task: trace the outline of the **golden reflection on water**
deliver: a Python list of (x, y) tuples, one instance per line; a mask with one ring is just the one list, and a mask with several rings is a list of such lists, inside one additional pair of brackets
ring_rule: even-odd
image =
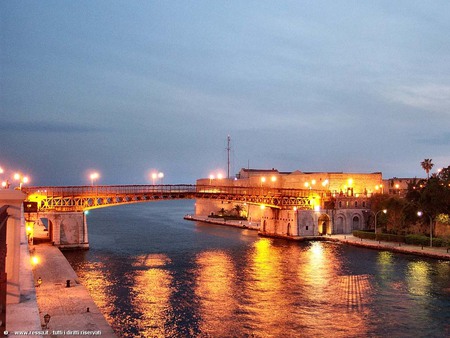
[(415, 262), (409, 262), (407, 268), (406, 280), (409, 292), (413, 294), (423, 296), (428, 294), (431, 287), (430, 270), (430, 264), (426, 262), (422, 261), (417, 261)]
[(151, 254), (138, 257), (133, 264), (133, 267), (137, 268), (134, 279), (133, 292), (135, 296), (132, 301), (133, 305), (137, 312), (141, 313), (138, 324), (141, 336), (146, 337), (161, 337), (165, 336), (164, 328), (168, 311), (170, 311), (170, 305), (169, 301), (171, 293), (171, 287), (172, 277), (164, 267), (171, 262), (169, 258), (162, 254)]
[(226, 253), (219, 251), (207, 251), (199, 254), (196, 259), (197, 269), (197, 276), (196, 280), (195, 293), (199, 300), (200, 306), (199, 310), (201, 319), (199, 326), (200, 332), (207, 332), (213, 336), (224, 336), (229, 334), (229, 323), (234, 321), (233, 314), (236, 307), (236, 301), (234, 294), (235, 273), (231, 258)]
[(110, 315), (114, 308), (114, 303), (118, 297), (110, 291), (113, 284), (110, 278), (106, 278), (103, 272), (105, 268), (105, 263), (90, 263), (84, 268), (83, 273), (77, 272), (83, 280), (83, 284), (88, 290), (90, 294), (94, 300), (97, 306), (102, 312), (105, 316), (108, 322), (112, 323), (114, 320)]
[(272, 246), (272, 240), (265, 238), (261, 238), (254, 243), (249, 260), (249, 268), (247, 272), (251, 275), (247, 276), (245, 288), (247, 290), (249, 301), (249, 307), (247, 310), (249, 319), (253, 318), (254, 323), (257, 336), (264, 332), (269, 332), (275, 337), (284, 335), (284, 325), (286, 317), (287, 303), (286, 297), (287, 293), (282, 291), (282, 286), (283, 272), (281, 268), (281, 250), (278, 250)]
[(372, 301), (372, 292), (369, 275), (342, 275), (342, 260), (337, 256), (333, 246), (326, 245), (322, 242), (311, 242), (309, 248), (303, 253), (304, 261), (298, 266), (298, 276), (301, 281), (303, 295), (308, 305), (300, 311), (301, 321), (306, 325), (303, 332), (304, 336), (314, 336), (319, 333), (324, 336), (342, 337), (350, 335), (355, 336), (366, 336), (368, 329), (367, 319), (370, 315), (370, 311), (367, 305)]

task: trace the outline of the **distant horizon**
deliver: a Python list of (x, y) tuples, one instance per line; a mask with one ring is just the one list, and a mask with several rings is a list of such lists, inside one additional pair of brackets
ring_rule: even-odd
[[(279, 170), (273, 167), (271, 168), (242, 168), (234, 174), (230, 175), (230, 179), (234, 179), (237, 177), (241, 169), (258, 171), (271, 171), (275, 170), (284, 175), (288, 175), (294, 172), (298, 171), (304, 174), (325, 173), (332, 174), (382, 174), (382, 180), (397, 179), (426, 179), (426, 176), (423, 177), (419, 176), (386, 176), (380, 171), (369, 171), (365, 172), (359, 171), (303, 171), (296, 169), (291, 171)], [(24, 184), (24, 186), (68, 186), (72, 185), (77, 186), (89, 186), (93, 184), (87, 179), (85, 179), (85, 183), (70, 184), (72, 183), (64, 184), (33, 184), (33, 176), (25, 173), (23, 174), (30, 178), (30, 184)], [(170, 179), (170, 183), (159, 179), (153, 184), (158, 185), (165, 184), (169, 185), (184, 184), (195, 184), (197, 180), (204, 179), (210, 179), (209, 175), (202, 177), (198, 177), (192, 182), (174, 181)], [(125, 182), (115, 184), (111, 181), (107, 181), (108, 183), (103, 184), (101, 175), (94, 185), (153, 185), (152, 181), (138, 183), (134, 182), (125, 183)], [(16, 182), (13, 178), (14, 173), (12, 171), (9, 178), (4, 174), (0, 175), (1, 181), (8, 180), (12, 187), (19, 182)], [(223, 175), (221, 179), (227, 179), (226, 175)], [(14, 172), (22, 173), (23, 172), (19, 170)], [(219, 172), (223, 174), (223, 170)], [(217, 180), (217, 177), (213, 178)]]

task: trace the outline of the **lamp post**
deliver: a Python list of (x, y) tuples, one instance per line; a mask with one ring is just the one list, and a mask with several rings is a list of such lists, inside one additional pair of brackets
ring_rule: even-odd
[(262, 187), (263, 187), (263, 183), (267, 182), (266, 181), (266, 177), (262, 177), (260, 178), (261, 186)]
[[(432, 247), (432, 236), (433, 226), (433, 222), (432, 217), (428, 214), (426, 215), (429, 217), (430, 223), (430, 247)], [(421, 217), (424, 215), (424, 212), (420, 211), (418, 211), (417, 214), (420, 218)]]
[(157, 179), (158, 175), (156, 172), (154, 172), (151, 174), (152, 184), (153, 185), (155, 185), (155, 180)]
[(99, 175), (96, 171), (95, 173), (91, 173), (90, 175), (91, 183), (92, 187), (94, 185), (94, 181), (99, 178)]
[(377, 230), (376, 232), (377, 228), (377, 215), (381, 212), (383, 212), (385, 214), (387, 213), (387, 209), (383, 209), (376, 212), (376, 213), (372, 211), (371, 211), (374, 215), (375, 216), (374, 225), (374, 232), (376, 236)]
[(163, 184), (164, 173), (163, 172), (159, 172), (158, 175), (159, 180), (160, 178), (160, 184)]
[(51, 316), (47, 313), (48, 314), (44, 315), (44, 321), (45, 325), (44, 329), (48, 329), (48, 324), (50, 320)]

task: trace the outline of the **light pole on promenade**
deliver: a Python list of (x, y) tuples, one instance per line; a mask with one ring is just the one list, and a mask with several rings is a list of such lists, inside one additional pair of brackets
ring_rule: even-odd
[[(432, 247), (432, 238), (433, 226), (433, 222), (432, 218), (429, 214), (425, 214), (429, 217), (430, 223), (430, 247)], [(417, 214), (420, 217), (422, 217), (425, 213), (421, 211), (418, 211)]]
[(376, 236), (377, 230), (377, 215), (382, 212), (385, 214), (387, 213), (387, 209), (383, 209), (378, 211), (375, 213), (374, 211), (370, 211), (374, 214), (375, 217), (374, 222), (374, 232)]

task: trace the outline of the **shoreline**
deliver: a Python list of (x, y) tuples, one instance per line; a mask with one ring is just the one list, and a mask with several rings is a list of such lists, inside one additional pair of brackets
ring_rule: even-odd
[[(262, 237), (282, 239), (299, 242), (306, 241), (324, 241), (339, 242), (344, 244), (367, 248), (382, 251), (388, 251), (432, 258), (450, 261), (450, 248), (440, 247), (432, 247), (413, 245), (402, 243), (377, 241), (355, 237), (351, 234), (315, 236), (304, 237), (275, 235), (262, 233), (257, 234)], [(197, 221), (212, 224), (235, 227), (243, 229), (258, 231), (260, 230), (260, 223), (256, 222), (229, 220), (228, 221), (223, 218), (211, 218), (207, 216), (185, 215), (184, 220)]]

